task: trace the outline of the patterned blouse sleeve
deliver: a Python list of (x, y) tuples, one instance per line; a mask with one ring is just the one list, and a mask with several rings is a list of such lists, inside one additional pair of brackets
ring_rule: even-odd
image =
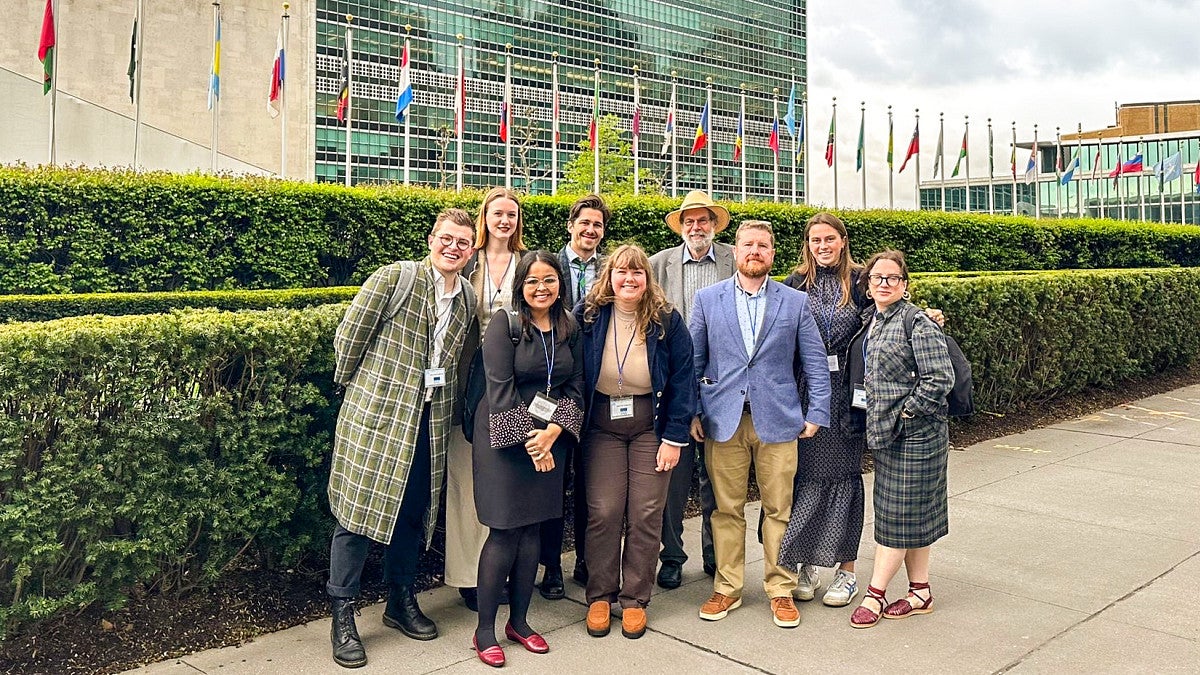
[(533, 429), (533, 421), (515, 385), (515, 361), (516, 347), (510, 338), (507, 318), (498, 313), (489, 324), (482, 345), (489, 415), (489, 443), (492, 450), (523, 443)]

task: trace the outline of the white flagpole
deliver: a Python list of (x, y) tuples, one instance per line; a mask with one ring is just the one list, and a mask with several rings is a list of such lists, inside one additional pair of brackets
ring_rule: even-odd
[(49, 120), (48, 158), (50, 166), (55, 166), (57, 162), (56, 127), (56, 116), (58, 85), (57, 71), (61, 55), (61, 49), (58, 38), (60, 21), (58, 0), (53, 0), (51, 7), (54, 36), (54, 43), (52, 55), (52, 61)]
[(893, 188), (894, 178), (894, 130), (892, 106), (888, 105), (889, 143), (888, 175), (889, 201), (889, 209), (894, 210), (894, 192)]
[(746, 203), (748, 192), (747, 172), (746, 153), (747, 155), (746, 139), (744, 135), (744, 126), (746, 107), (746, 87), (745, 83), (741, 83), (740, 88), (740, 108), (739, 125), (743, 125), (740, 130), (742, 134), (739, 138), (742, 146), (739, 150), (740, 157), (741, 179), (741, 197), (742, 203)]
[[(1034, 166), (1034, 178), (1033, 182), (1034, 194), (1035, 218), (1040, 219), (1040, 153), (1036, 152), (1032, 155)], [(1038, 145), (1038, 126), (1035, 122), (1034, 127), (1034, 138), (1033, 149), (1037, 151)]]
[[(920, 150), (919, 125), (919, 108), (914, 108), (915, 124), (915, 128), (918, 139), (918, 150), (915, 154), (914, 179), (914, 187), (916, 200), (915, 203), (915, 210), (921, 210), (920, 177), (920, 160), (921, 154)], [(907, 146), (905, 152), (907, 156)]]
[(801, 151), (803, 163), (803, 184), (804, 204), (811, 204), (811, 198), (809, 190), (810, 182), (810, 173), (809, 169), (810, 163), (810, 144), (811, 128), (807, 103), (807, 89), (801, 96), (801, 104), (803, 127), (803, 147)]
[(552, 162), (551, 173), (551, 195), (557, 194), (558, 182), (558, 150), (560, 131), (560, 124), (559, 120), (560, 112), (559, 87), (559, 53), (555, 50), (552, 54), (552, 108), (551, 157)]
[[(772, 149), (773, 163), (773, 201), (778, 204), (780, 196), (778, 175), (779, 163), (779, 153)], [(778, 105), (779, 87), (774, 87), (772, 101), (773, 109), (773, 130), (778, 119)], [(745, 171), (743, 169), (743, 201), (745, 201), (746, 183)], [(744, 117), (744, 94), (742, 108)], [(777, 135), (777, 144), (779, 139)], [(743, 150), (743, 158), (745, 153)]]
[[(403, 185), (409, 185), (411, 178), (411, 121), (412, 113), (411, 109), (415, 104), (415, 100), (409, 104), (410, 111), (405, 115), (404, 126), (404, 162)], [(410, 38), (411, 32), (411, 24), (405, 24), (406, 35), (404, 43), (404, 54), (408, 55), (410, 72), (411, 73), (411, 42)], [(411, 75), (410, 76), (410, 87), (411, 85)]]
[(671, 90), (671, 104), (672, 108), (669, 113), (673, 126), (670, 139), (671, 173), (671, 194), (672, 198), (677, 198), (678, 182), (678, 173), (677, 160), (676, 141), (675, 137), (678, 126), (676, 98), (677, 90), (677, 71), (672, 69), (671, 74), (672, 79)]
[(134, 102), (135, 113), (134, 142), (132, 167), (135, 172), (140, 171), (141, 109), (140, 98), (142, 75), (142, 61), (144, 22), (144, 0), (138, 0), (135, 18), (136, 28), (133, 48), (134, 64)]
[[(284, 69), (284, 78), (280, 93), (281, 131), (281, 162), (280, 177), (285, 179), (287, 171), (287, 92), (289, 86), (287, 76), (288, 35), (290, 20), (289, 10), (291, 5), (285, 1), (283, 5), (283, 13), (281, 17), (282, 24), (284, 61), (282, 65)], [(140, 53), (139, 55), (139, 70), (140, 68)]]
[(595, 141), (592, 148), (594, 176), (593, 191), (596, 195), (601, 193), (600, 184), (600, 135), (601, 137), (599, 106), (600, 76), (600, 60), (596, 56), (594, 63), (593, 122), (595, 126)]
[(988, 201), (988, 213), (994, 215), (995, 211), (994, 196), (994, 140), (992, 122), (992, 118), (987, 118), (988, 126), (988, 138), (989, 150), (988, 154), (989, 168)]
[(713, 149), (715, 137), (715, 116), (712, 106), (712, 76), (706, 79), (707, 86), (706, 91), (706, 106), (709, 114), (706, 144), (707, 164), (707, 191), (711, 199), (715, 198), (713, 194)]
[(350, 25), (354, 16), (346, 15), (347, 25), (345, 35), (345, 57), (347, 65), (347, 102), (345, 108), (345, 120), (346, 124), (345, 141), (345, 172), (344, 185), (349, 188), (352, 183), (352, 122), (353, 100), (353, 64), (352, 41), (352, 29)]
[(459, 32), (456, 36), (458, 41), (457, 48), (457, 64), (456, 107), (458, 111), (456, 118), (457, 152), (456, 165), (456, 189), (461, 192), (464, 185), (464, 166), (465, 121), (466, 109), (465, 105), (466, 95), (465, 64), (464, 59), (463, 34)]
[(1127, 191), (1122, 189), (1124, 183), (1122, 170), (1123, 166), (1124, 142), (1123, 137), (1119, 137), (1117, 147), (1116, 179), (1114, 181), (1114, 186), (1117, 194), (1119, 210), (1119, 219), (1124, 221), (1126, 216), (1125, 209), (1125, 194)]
[(634, 130), (632, 120), (631, 121), (631, 129), (634, 175), (634, 195), (640, 195), (640, 97), (639, 66), (634, 64), (633, 71), (633, 89), (634, 113), (638, 118), (638, 129)]
[(965, 193), (965, 205), (967, 214), (971, 212), (970, 177), (970, 162), (969, 139), (969, 115), (964, 115), (964, 143), (966, 147), (965, 166), (965, 178), (966, 182)]
[[(1084, 218), (1084, 213), (1082, 197), (1082, 174), (1077, 179), (1073, 172), (1072, 179), (1075, 183), (1077, 217)], [(1072, 164), (1076, 169), (1077, 172), (1082, 173), (1082, 126), (1081, 122), (1077, 122), (1077, 138), (1075, 162), (1079, 165)]]
[(1159, 176), (1160, 212), (1160, 222), (1166, 223), (1165, 208), (1165, 198), (1166, 186), (1165, 182), (1166, 160), (1166, 145), (1165, 141), (1160, 144), (1155, 143), (1162, 149), (1159, 150), (1160, 164), (1160, 168), (1161, 172)]
[[(1145, 222), (1146, 218), (1145, 209), (1146, 204), (1145, 195), (1143, 189), (1143, 178), (1145, 159), (1143, 159), (1143, 170), (1138, 172), (1136, 178), (1138, 189), (1139, 211), (1139, 221)], [(1135, 152), (1135, 158), (1138, 153), (1143, 153), (1144, 158), (1147, 150), (1144, 146), (1144, 137), (1140, 136), (1139, 137)]]
[(946, 200), (945, 175), (944, 142), (944, 112), (939, 112), (939, 143), (937, 149), (938, 154), (937, 163), (939, 170), (941, 201), (941, 211), (947, 211)]
[[(1180, 218), (1180, 224), (1187, 224), (1186, 216), (1185, 193), (1188, 183), (1187, 175), (1184, 169), (1185, 164), (1183, 154), (1183, 140), (1177, 141), (1177, 148), (1180, 153), (1181, 172), (1180, 181), (1180, 205), (1181, 209)], [(1195, 160), (1200, 165), (1200, 152)]]
[(836, 113), (837, 109), (836, 96), (832, 97), (832, 120), (831, 125), (834, 131), (832, 141), (832, 158), (834, 198), (834, 206), (835, 210), (839, 208), (838, 179), (837, 145), (836, 140), (837, 136)]
[[(861, 182), (862, 209), (867, 209), (866, 187), (866, 175), (867, 171), (866, 166), (865, 135), (865, 101), (860, 102), (860, 131), (862, 134), (862, 146), (861, 151), (862, 159)], [(857, 162), (857, 156), (860, 150), (856, 147), (856, 164)]]
[[(219, 131), (220, 85), (219, 48), (218, 35), (220, 30), (221, 8), (219, 0), (213, 0), (214, 15), (213, 71), (210, 75), (210, 94), (212, 101), (211, 154), (211, 172), (216, 173), (218, 169), (219, 155)], [(217, 78), (217, 88), (215, 92), (211, 91), (213, 85), (211, 78), (214, 74)]]
[(1062, 160), (1061, 127), (1056, 126), (1055, 168), (1056, 182), (1056, 207), (1057, 217), (1061, 219), (1064, 213), (1063, 193), (1061, 179), (1061, 171), (1058, 167)]
[(1016, 176), (1016, 144), (1017, 140), (1016, 133), (1016, 122), (1012, 121), (1012, 165), (1011, 169), (1012, 179), (1012, 192), (1011, 197), (1012, 215), (1018, 215), (1017, 202), (1018, 204), (1017, 189), (1018, 191)]
[[(797, 205), (797, 176), (798, 154), (797, 139), (795, 135), (791, 135), (792, 147), (792, 160), (791, 193), (791, 201), (792, 205)], [(795, 91), (796, 81), (796, 67), (791, 68), (791, 81), (792, 91)], [(800, 120), (803, 120), (803, 105), (801, 105), (802, 116)]]
[(508, 42), (505, 46), (506, 53), (505, 58), (505, 77), (503, 97), (504, 97), (503, 119), (501, 123), (506, 130), (504, 143), (505, 157), (505, 185), (506, 189), (512, 189), (512, 163), (511, 159), (512, 143), (512, 131), (510, 122), (513, 117), (512, 112), (513, 103), (512, 98), (512, 44)]

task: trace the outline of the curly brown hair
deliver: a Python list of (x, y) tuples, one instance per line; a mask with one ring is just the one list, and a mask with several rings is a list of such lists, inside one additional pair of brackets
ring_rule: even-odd
[(601, 308), (614, 302), (612, 283), (613, 270), (618, 269), (644, 270), (646, 274), (646, 290), (639, 301), (636, 313), (636, 329), (643, 340), (647, 335), (650, 323), (654, 322), (659, 328), (660, 335), (665, 333), (664, 318), (672, 309), (662, 288), (655, 279), (648, 257), (644, 250), (636, 244), (628, 243), (619, 246), (607, 256), (593, 284), (584, 301), (584, 323), (592, 323), (596, 320)]

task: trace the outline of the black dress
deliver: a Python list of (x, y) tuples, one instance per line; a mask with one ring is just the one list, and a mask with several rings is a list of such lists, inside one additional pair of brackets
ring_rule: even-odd
[[(798, 441), (798, 461), (791, 515), (781, 546), (780, 565), (812, 564), (827, 567), (837, 563), (856, 560), (863, 526), (864, 489), (861, 466), (866, 444), (862, 434), (849, 434), (844, 419), (850, 412), (850, 391), (840, 384), (841, 378), (834, 374), (831, 402), (831, 423), (812, 438)], [(809, 305), (824, 340), (828, 355), (844, 355), (849, 342), (861, 327), (860, 311), (870, 300), (855, 293), (847, 306), (838, 306), (843, 292), (835, 270), (819, 267), (813, 288), (805, 288), (805, 279), (792, 274), (783, 282), (809, 294)]]
[[(479, 522), (494, 529), (512, 529), (563, 516), (563, 470), (571, 447), (577, 442), (583, 417), (582, 387), (583, 375), (582, 345), (573, 318), (571, 334), (541, 332), (532, 326), (515, 346), (509, 335), (509, 323), (505, 317), (499, 315), (489, 323), (482, 345), (487, 391), (476, 414), (473, 447), (474, 496)], [(549, 472), (537, 472), (524, 446), (529, 431), (547, 426), (531, 416), (527, 407), (538, 391), (546, 392), (548, 356), (552, 359), (550, 396), (559, 402), (551, 420), (564, 428), (552, 449), (556, 468)]]

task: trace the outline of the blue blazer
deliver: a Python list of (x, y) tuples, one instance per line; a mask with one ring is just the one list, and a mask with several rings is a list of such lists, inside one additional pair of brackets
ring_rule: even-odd
[[(767, 279), (765, 313), (753, 354), (747, 355), (739, 325), (735, 301), (736, 281), (734, 277), (700, 290), (693, 306), (690, 327), (694, 348), (695, 377), (699, 382), (699, 413), (702, 417), (706, 436), (718, 442), (728, 441), (736, 432), (748, 391), (754, 430), (764, 443), (778, 443), (797, 440), (807, 420), (825, 428), (829, 426), (831, 386), (826, 350), (808, 303), (807, 294), (772, 280)], [(808, 411), (802, 409), (801, 381), (807, 381)]]
[[(651, 321), (647, 337), (647, 356), (655, 405), (654, 418), (655, 431), (660, 442), (664, 439), (683, 444), (690, 442), (690, 423), (697, 405), (696, 383), (694, 377), (692, 341), (688, 331), (678, 311), (673, 309), (663, 319), (664, 331)], [(580, 326), (583, 341), (585, 416), (584, 429), (590, 428), (596, 390), (609, 324), (613, 309), (611, 304), (601, 308), (594, 321), (590, 323), (584, 321), (584, 303), (576, 307), (575, 316)]]

